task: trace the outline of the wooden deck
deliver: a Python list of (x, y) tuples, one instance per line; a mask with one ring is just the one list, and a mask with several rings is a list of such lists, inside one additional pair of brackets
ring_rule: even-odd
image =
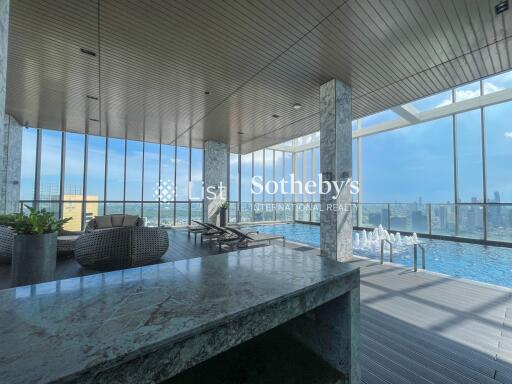
[[(363, 382), (367, 384), (402, 384), (409, 383), (450, 384), (457, 383), (512, 384), (512, 290), (453, 279), (426, 272), (413, 272), (407, 269), (387, 264), (383, 265), (364, 259), (357, 259), (351, 262), (361, 268), (361, 300), (362, 372)], [(212, 256), (218, 253), (217, 248), (194, 244), (193, 237), (189, 239), (184, 231), (169, 231), (171, 248), (162, 261), (170, 261), (201, 256)], [(58, 277), (62, 278), (92, 273), (81, 269), (72, 259), (59, 262)], [(318, 249), (288, 243), (287, 246), (306, 252), (318, 254)]]
[[(362, 370), (363, 382), (367, 384), (433, 384), (481, 384), (512, 384), (512, 290), (449, 278), (426, 272), (413, 272), (407, 269), (388, 264), (383, 265), (366, 259), (357, 259), (351, 262), (361, 268), (361, 298)], [(175, 260), (199, 254), (217, 254), (216, 248), (194, 246), (193, 241), (188, 241), (183, 233), (175, 231), (169, 233), (176, 252), (168, 257)], [(287, 246), (300, 251), (318, 254), (318, 249), (287, 242)]]

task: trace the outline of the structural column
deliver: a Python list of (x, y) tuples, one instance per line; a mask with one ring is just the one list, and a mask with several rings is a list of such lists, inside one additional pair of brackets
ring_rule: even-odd
[(0, 213), (9, 213), (18, 211), (19, 195), (19, 185), (21, 165), (21, 144), (22, 132), (20, 124), (13, 118), (5, 114), (6, 88), (7, 53), (8, 39), (9, 7), (9, 0), (0, 0)]
[[(213, 141), (206, 141), (204, 151), (204, 185), (205, 189), (204, 212), (204, 220), (210, 223), (219, 224), (220, 205), (228, 198), (227, 192), (228, 180), (228, 159), (229, 153), (227, 144)], [(216, 198), (212, 198), (212, 194), (216, 194)]]
[[(320, 231), (321, 235), (321, 255), (341, 261), (349, 260), (352, 256), (352, 221), (350, 183), (352, 175), (352, 131), (351, 127), (352, 115), (351, 109), (352, 105), (351, 88), (340, 80), (332, 80), (320, 86), (320, 152), (321, 162), (320, 166), (323, 181), (335, 182), (343, 186), (339, 195), (333, 187), (330, 193), (321, 195)], [(326, 191), (326, 185), (322, 185), (323, 190)]]

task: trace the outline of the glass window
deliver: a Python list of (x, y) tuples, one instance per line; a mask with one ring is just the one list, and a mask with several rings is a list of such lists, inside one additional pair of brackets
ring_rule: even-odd
[(295, 154), (296, 167), (295, 174), (294, 192), (295, 200), (297, 202), (302, 202), (304, 198), (303, 193), (302, 195), (301, 187), (299, 183), (303, 183), (303, 174), (304, 164), (303, 160), (304, 158), (304, 154), (303, 152), (299, 152)]
[[(189, 165), (190, 161), (189, 156), (189, 147), (184, 147), (179, 146), (175, 148), (177, 153), (176, 164), (176, 201), (188, 201), (189, 197), (188, 191), (189, 185)], [(178, 224), (178, 206), (177, 204), (176, 217), (176, 224)], [(187, 205), (187, 219), (188, 217), (188, 203)], [(180, 205), (180, 213), (183, 210)]]
[(96, 201), (88, 202), (90, 201), (88, 201), (85, 206), (84, 217), (84, 226), (92, 219), (96, 216), (105, 214), (104, 213), (104, 203)]
[[(159, 180), (160, 148), (159, 144), (145, 142), (144, 147), (144, 182), (143, 189), (144, 187), (143, 200), (146, 201), (158, 201), (159, 193), (158, 194)], [(151, 217), (150, 223), (154, 224), (154, 217), (158, 217), (157, 212), (157, 205), (148, 205), (148, 207), (151, 211), (151, 216), (146, 215), (146, 208), (144, 208), (144, 216)], [(157, 225), (157, 219), (155, 225)]]
[(167, 203), (160, 203), (160, 226), (169, 227), (174, 225), (174, 203), (170, 202), (165, 202)]
[[(87, 200), (104, 200), (105, 169), (105, 154), (106, 140), (104, 137), (96, 136), (88, 136), (87, 141), (88, 148), (87, 151)], [(101, 209), (99, 214), (102, 214)], [(86, 207), (89, 207), (88, 203)]]
[(110, 214), (123, 214), (124, 212), (124, 204), (121, 202), (109, 202), (105, 204), (105, 214), (109, 215)]
[(252, 221), (252, 196), (251, 191), (252, 169), (252, 154), (241, 155), (241, 186), (240, 184), (241, 192), (241, 215), (240, 220), (244, 222)]
[(274, 151), (274, 160), (275, 164), (274, 171), (274, 179), (278, 184), (278, 189), (274, 197), (275, 202), (282, 202), (283, 198), (283, 196), (281, 193), (281, 181), (283, 178), (283, 152), (281, 151)]
[[(190, 178), (191, 182), (190, 189), (191, 193), (190, 198), (192, 200), (203, 200), (203, 158), (204, 152), (202, 148), (191, 148), (191, 173)], [(228, 185), (224, 185), (225, 190), (222, 193), (226, 194)], [(192, 207), (198, 207), (197, 203), (196, 205), (192, 205)]]
[[(270, 181), (274, 181), (274, 169), (273, 171), (274, 155), (273, 157), (274, 151), (272, 150), (266, 149), (265, 148), (264, 153), (265, 158), (264, 159), (265, 163), (264, 172), (264, 186)], [(264, 197), (264, 201), (267, 202), (273, 202), (273, 195), (269, 193), (265, 190)]]
[(472, 83), (461, 86), (462, 87), (455, 88), (455, 101), (458, 102), (474, 98), (480, 96), (480, 81), (477, 81)]
[(142, 206), (141, 202), (126, 202), (124, 208), (124, 213), (130, 215), (141, 216), (141, 210)]
[(37, 142), (37, 129), (33, 128), (23, 128), (22, 137), (21, 175), (20, 178), (20, 200), (34, 200), (35, 184), (36, 158)]
[(503, 73), (483, 80), (483, 93), (488, 94), (503, 90), (512, 88), (512, 71), (508, 71)]
[(512, 202), (512, 184), (510, 181), (512, 177), (512, 127), (510, 124), (510, 119), (506, 116), (512, 116), (512, 102), (508, 102), (484, 108), (484, 115), (486, 150), (487, 200), (492, 203)]
[[(238, 154), (230, 153), (230, 173), (229, 178), (230, 176), (229, 193), (229, 201), (238, 201), (238, 196), (239, 188), (238, 181), (239, 183), (238, 176)], [(231, 214), (231, 208), (230, 211)]]
[[(312, 180), (313, 179), (312, 174), (312, 150), (308, 150), (304, 152), (304, 166), (303, 173), (304, 177), (303, 179), (304, 185), (304, 189), (306, 188), (306, 184), (307, 182)], [(303, 193), (304, 197), (304, 201), (312, 201), (312, 199), (313, 195), (304, 190)], [(312, 193), (315, 190), (311, 190)]]
[[(361, 127), (366, 128), (383, 123), (401, 119), (400, 116), (391, 110), (387, 110), (371, 115), (365, 117), (361, 119)], [(353, 131), (354, 129), (354, 123), (353, 125)]]
[(199, 203), (195, 202), (190, 204), (191, 206), (191, 220), (201, 221), (202, 223), (203, 219), (203, 203)]
[(364, 146), (362, 183), (364, 190), (364, 201), (369, 203), (400, 202), (416, 202), (420, 205), (424, 202), (453, 202), (454, 198), (453, 143), (452, 118), (449, 117), (369, 136), (362, 138)]
[[(112, 201), (122, 201), (124, 198), (124, 178), (125, 156), (125, 140), (113, 138), (108, 138), (108, 151), (107, 174), (107, 200)], [(106, 209), (118, 209), (116, 205), (111, 207), (107, 206)]]
[[(359, 180), (358, 169), (358, 139), (353, 139), (352, 142), (352, 180), (357, 181)], [(357, 202), (358, 200), (358, 195), (356, 194), (352, 194), (352, 201)]]
[[(313, 153), (314, 157), (314, 166), (313, 179), (318, 183), (320, 171), (320, 148), (315, 148)], [(320, 202), (320, 186), (317, 185), (315, 193), (314, 201)], [(317, 212), (316, 210), (315, 214), (319, 214), (318, 210)]]
[[(263, 167), (264, 157), (263, 150), (259, 150), (259, 151), (254, 152), (253, 162), (254, 176), (264, 177), (264, 172)], [(263, 201), (263, 193), (255, 193), (253, 196), (254, 201), (261, 202)]]
[(512, 205), (504, 205), (503, 203), (512, 203), (512, 185), (510, 181), (512, 177), (512, 137), (512, 129), (509, 122), (510, 119), (506, 118), (512, 114), (512, 102), (508, 102), (484, 108), (484, 119), (486, 152), (487, 199), (488, 203), (494, 203), (487, 207), (487, 227), (488, 239), (500, 241), (512, 241)]
[(412, 102), (407, 105), (412, 107), (419, 112), (422, 112), (451, 104), (452, 104), (452, 89), (447, 91), (443, 92), (421, 99)]
[(481, 120), (480, 109), (479, 109), (456, 115), (457, 160), (458, 196), (458, 202), (471, 203), (483, 202), (483, 180), (482, 149), (482, 143)]
[[(142, 201), (142, 179), (143, 157), (143, 148), (144, 144), (140, 141), (126, 140), (126, 182), (125, 201)], [(140, 214), (140, 206), (139, 208), (139, 216)]]
[[(83, 200), (83, 186), (84, 164), (85, 140), (85, 135), (74, 133), (65, 133), (65, 146), (64, 193), (63, 200)], [(81, 220), (79, 219), (78, 223), (80, 226)]]
[[(82, 227), (81, 228), (82, 222), (82, 208), (83, 204), (77, 201), (65, 201), (62, 206), (62, 217), (71, 219), (66, 223), (65, 223), (63, 229), (71, 231), (81, 231)], [(69, 200), (74, 198), (68, 195)], [(82, 196), (79, 197), (82, 199)]]
[(160, 202), (167, 203), (174, 200), (175, 196), (174, 186), (175, 172), (175, 146), (171, 145), (161, 145), (161, 178), (160, 182), (161, 186), (159, 194), (160, 196)]
[(41, 130), (41, 158), (40, 181), (40, 191), (39, 200), (59, 200), (60, 196), (60, 183), (62, 136), (62, 132), (50, 130)]
[(176, 225), (187, 225), (189, 222), (189, 203), (176, 203), (175, 224)]
[(158, 225), (158, 203), (149, 203), (145, 202), (143, 205), (143, 216), (142, 216), (146, 227), (157, 227)]
[(292, 186), (290, 185), (293, 172), (293, 154), (290, 152), (284, 152), (284, 177), (287, 184), (286, 184), (284, 200), (289, 202), (293, 201), (293, 195), (291, 194)]

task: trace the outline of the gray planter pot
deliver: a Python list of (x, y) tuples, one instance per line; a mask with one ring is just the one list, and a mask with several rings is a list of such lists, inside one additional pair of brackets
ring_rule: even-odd
[(227, 210), (226, 208), (220, 208), (219, 215), (219, 226), (224, 227), (226, 226), (226, 222)]
[(57, 243), (57, 233), (48, 233), (50, 234), (27, 235), (15, 235), (14, 242), (12, 260), (11, 284), (13, 287), (34, 284), (54, 280), (56, 265)]

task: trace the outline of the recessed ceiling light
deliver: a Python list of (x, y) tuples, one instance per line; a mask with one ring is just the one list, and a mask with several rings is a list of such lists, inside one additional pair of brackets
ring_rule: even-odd
[(96, 53), (94, 51), (82, 48), (81, 47), (80, 51), (85, 54), (92, 56), (96, 56)]
[(301, 109), (302, 107), (302, 105), (298, 103), (294, 103), (296, 104), (293, 104), (293, 108), (297, 110)]
[(273, 114), (272, 117), (275, 118), (279, 118), (280, 116), (276, 114)]

